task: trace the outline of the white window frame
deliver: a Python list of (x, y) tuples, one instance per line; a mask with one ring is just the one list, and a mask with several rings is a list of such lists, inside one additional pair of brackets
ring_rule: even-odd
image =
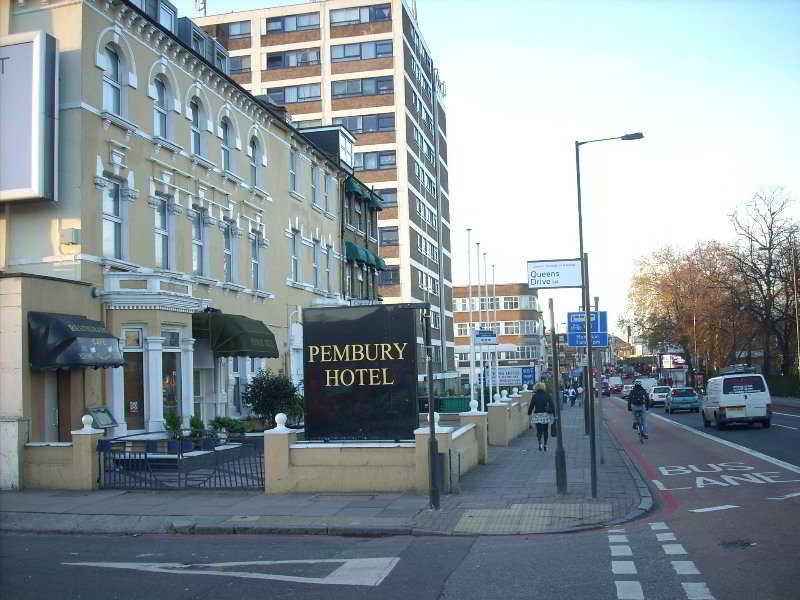
[(190, 134), (190, 147), (192, 154), (199, 156), (204, 156), (203, 151), (202, 121), (203, 113), (203, 109), (202, 104), (199, 98), (193, 97), (190, 101), (190, 113), (191, 117)]
[(311, 167), (311, 188), (312, 204), (322, 209), (321, 197), (322, 193), (320, 177), (321, 173), (321, 168), (312, 164)]
[(231, 136), (231, 126), (230, 122), (227, 118), (223, 118), (220, 122), (220, 141), (221, 153), (221, 167), (223, 171), (232, 172), (230, 134)]
[[(102, 227), (102, 234), (101, 239), (105, 239), (105, 230), (107, 226), (113, 228), (115, 235), (115, 248), (114, 255), (110, 256), (106, 254), (104, 242), (102, 245), (102, 255), (107, 258), (122, 260), (125, 256), (123, 241), (123, 232), (125, 225), (123, 201), (121, 195), (121, 184), (118, 180), (108, 179), (103, 189), (101, 197)], [(113, 191), (114, 196), (113, 200), (116, 206), (116, 214), (105, 212), (105, 197), (109, 190)]]
[[(170, 222), (169, 199), (165, 196), (156, 194), (154, 199), (157, 206), (153, 207), (153, 212), (154, 220), (153, 224), (154, 242), (154, 267), (164, 270), (168, 270), (172, 268), (172, 263), (170, 255)], [(157, 248), (160, 247), (162, 254), (162, 261), (159, 265)], [(159, 227), (159, 219), (161, 211), (163, 211), (163, 227)]]
[(254, 188), (259, 186), (259, 161), (260, 155), (258, 139), (254, 136), (250, 140), (249, 145), (250, 155), (249, 159), (250, 171), (250, 185)]
[(260, 232), (252, 232), (250, 235), (251, 256), (250, 261), (251, 270), (250, 277), (250, 282), (253, 289), (258, 290), (262, 289), (261, 257), (260, 244)]
[(153, 126), (154, 136), (169, 140), (169, 124), (167, 107), (168, 97), (167, 85), (162, 77), (155, 77), (153, 84), (153, 89), (155, 97), (153, 101)]
[(235, 253), (234, 255), (233, 223), (226, 220), (223, 232), (223, 281), (230, 283), (234, 282), (234, 267), (235, 269), (234, 261)]
[(291, 280), (298, 283), (301, 282), (302, 273), (300, 253), (300, 247), (302, 244), (301, 231), (292, 229), (291, 247), (290, 268)]
[[(102, 84), (102, 104), (103, 110), (119, 116), (123, 116), (123, 89), (120, 75), (123, 65), (119, 49), (115, 46), (111, 44), (107, 44), (103, 51), (106, 64), (103, 69)], [(107, 90), (110, 95), (111, 101), (110, 107), (107, 102)]]
[[(206, 256), (206, 238), (205, 215), (204, 210), (200, 207), (193, 207), (194, 215), (193, 213), (191, 226), (192, 232), (192, 271), (193, 275), (205, 276), (206, 272), (205, 260)], [(195, 267), (195, 252), (198, 252), (198, 268)], [(198, 237), (194, 235), (197, 227)]]
[(330, 293), (331, 289), (331, 256), (333, 252), (333, 247), (329, 245), (326, 248), (325, 257), (325, 291)]
[(291, 147), (289, 157), (289, 190), (299, 195), (298, 186), (298, 177), (297, 162), (299, 157), (297, 150)]
[(321, 274), (321, 258), (320, 254), (321, 246), (319, 240), (313, 240), (312, 251), (313, 282), (313, 286), (316, 290), (320, 288)]

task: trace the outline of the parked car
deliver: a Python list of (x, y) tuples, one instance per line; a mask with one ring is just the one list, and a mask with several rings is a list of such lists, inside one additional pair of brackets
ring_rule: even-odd
[(668, 386), (655, 386), (650, 389), (649, 395), (651, 407), (657, 406), (661, 406), (665, 405), (668, 396), (669, 396), (671, 388)]
[(690, 412), (699, 412), (701, 404), (701, 400), (699, 395), (693, 388), (687, 387), (673, 387), (667, 397), (664, 408), (665, 412), (669, 414), (679, 410), (686, 410)]
[(772, 412), (770, 394), (764, 377), (757, 373), (723, 375), (710, 379), (707, 384), (707, 393), (702, 402), (702, 417), (704, 426), (708, 428), (713, 420), (719, 430), (732, 423), (761, 423), (764, 428), (770, 427)]
[(621, 397), (623, 399), (628, 399), (630, 393), (634, 386), (633, 384), (626, 384), (622, 386)]
[(611, 393), (620, 393), (623, 388), (623, 382), (621, 377), (617, 376), (611, 376), (608, 380)]

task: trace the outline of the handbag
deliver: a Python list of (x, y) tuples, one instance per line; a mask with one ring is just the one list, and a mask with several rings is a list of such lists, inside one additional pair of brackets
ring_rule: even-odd
[(553, 423), (551, 423), (550, 430), (550, 436), (553, 437), (557, 437), (558, 433), (557, 421), (553, 421)]

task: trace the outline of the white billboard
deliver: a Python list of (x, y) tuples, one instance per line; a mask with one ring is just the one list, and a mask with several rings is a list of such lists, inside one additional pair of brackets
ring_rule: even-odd
[(55, 200), (57, 192), (57, 154), (58, 112), (57, 67), (58, 59), (55, 37), (40, 31), (0, 36), (0, 201), (43, 199)]
[(527, 265), (528, 285), (530, 289), (571, 288), (582, 288), (581, 259), (562, 259), (560, 260), (550, 260), (528, 261)]

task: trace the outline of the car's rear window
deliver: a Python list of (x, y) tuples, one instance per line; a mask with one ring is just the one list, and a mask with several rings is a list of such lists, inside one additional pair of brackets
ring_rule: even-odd
[(689, 388), (677, 388), (672, 390), (672, 397), (690, 397), (695, 396), (694, 390)]
[(765, 391), (764, 380), (759, 376), (739, 376), (723, 379), (723, 394), (730, 394), (754, 392), (761, 392)]
[(652, 390), (653, 393), (665, 393), (669, 392), (670, 387), (654, 387)]

